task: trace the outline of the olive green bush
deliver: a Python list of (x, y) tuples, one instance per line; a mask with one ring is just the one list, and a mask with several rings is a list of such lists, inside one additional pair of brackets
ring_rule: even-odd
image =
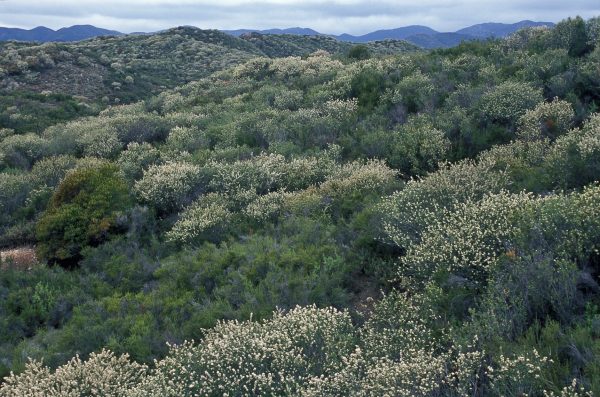
[(67, 175), (57, 188), (50, 201), (48, 208), (36, 225), (37, 251), (39, 256), (59, 265), (69, 267), (76, 265), (81, 256), (81, 250), (88, 245), (97, 245), (106, 240), (113, 231), (118, 228), (118, 217), (123, 216), (131, 202), (128, 188), (114, 165), (104, 164), (96, 168), (82, 168), (74, 171)]

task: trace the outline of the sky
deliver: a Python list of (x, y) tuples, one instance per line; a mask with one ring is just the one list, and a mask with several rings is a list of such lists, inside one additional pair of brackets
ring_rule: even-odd
[(217, 1), (199, 0), (34, 0), (0, 0), (0, 26), (27, 28), (46, 26), (54, 29), (77, 24), (89, 24), (126, 33), (143, 31), (149, 32), (182, 25), (193, 25), (201, 28), (232, 29), (242, 28), (261, 29), (268, 28), (305, 27), (312, 28), (322, 33), (338, 34), (342, 33), (361, 34), (376, 30), (412, 25), (427, 25), (439, 31), (454, 31), (467, 26), (484, 22), (497, 22), (512, 23), (526, 19), (540, 21), (557, 22), (569, 16), (579, 15), (585, 18), (600, 16), (600, 0), (509, 0), (497, 1), (475, 0), (379, 0), (221, 0)]

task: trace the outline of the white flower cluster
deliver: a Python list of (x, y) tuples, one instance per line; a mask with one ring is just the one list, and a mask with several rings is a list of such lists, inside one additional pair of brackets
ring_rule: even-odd
[(99, 353), (91, 353), (87, 360), (83, 361), (77, 356), (53, 372), (38, 362), (33, 361), (28, 363), (24, 372), (18, 375), (11, 374), (0, 386), (0, 397), (71, 397), (90, 396), (119, 397), (126, 396), (133, 387), (141, 382), (146, 375), (148, 370), (146, 366), (130, 361), (127, 355), (117, 356), (111, 352), (104, 350)]
[(330, 309), (311, 307), (292, 309), (288, 314), (276, 312), (270, 321), (239, 323), (235, 321), (221, 323), (209, 331), (201, 343), (197, 345), (187, 343), (181, 346), (173, 346), (168, 357), (156, 363), (156, 370), (127, 396), (168, 396), (281, 395), (299, 395), (303, 388), (314, 375), (335, 371), (341, 358), (353, 349), (353, 327), (348, 313)]
[(541, 90), (534, 87), (527, 83), (514, 81), (507, 81), (491, 89), (482, 96), (479, 106), (484, 121), (493, 122), (516, 123), (521, 116), (529, 109), (534, 108), (538, 103), (542, 102), (543, 98)]
[(42, 138), (35, 134), (29, 133), (21, 135), (10, 135), (5, 138), (0, 140), (0, 165), (12, 167), (27, 168), (33, 163), (47, 153), (49, 143), (46, 139)]
[(594, 156), (600, 155), (600, 113), (595, 113), (587, 120), (582, 129), (576, 129), (572, 130), (567, 134), (559, 138), (554, 145), (550, 156), (558, 168), (566, 166), (568, 164), (561, 164), (561, 161), (567, 161), (572, 160), (565, 155), (570, 152), (575, 153), (579, 156), (579, 160), (585, 163), (591, 163)]
[(203, 196), (184, 211), (179, 220), (167, 234), (167, 238), (172, 241), (191, 242), (208, 233), (215, 235), (219, 234), (216, 229), (223, 229), (229, 224), (234, 214), (227, 208), (227, 198), (215, 193), (210, 193)]
[(569, 130), (572, 124), (575, 114), (571, 106), (568, 102), (556, 98), (551, 102), (544, 102), (539, 104), (533, 109), (529, 110), (520, 118), (517, 133), (517, 138), (531, 141), (545, 138), (552, 139), (564, 134)]
[(161, 210), (166, 211), (180, 208), (196, 191), (199, 187), (200, 177), (200, 167), (189, 163), (181, 162), (169, 162), (159, 165), (151, 165), (144, 173), (143, 178), (135, 183), (134, 189), (138, 196), (141, 200), (150, 204)]
[(464, 277), (477, 282), (485, 280), (485, 276), (495, 266), (498, 255), (505, 250), (508, 240), (517, 233), (518, 227), (514, 215), (515, 211), (533, 200), (533, 196), (526, 193), (515, 195), (503, 193), (487, 195), (480, 201), (459, 203), (452, 211), (444, 210), (442, 216), (427, 225), (421, 237), (420, 243), (409, 247), (400, 267), (398, 276), (403, 276), (408, 270), (428, 279), (433, 278), (440, 271)]
[(509, 186), (509, 178), (506, 172), (496, 171), (496, 163), (492, 161), (481, 161), (477, 163), (469, 160), (465, 160), (454, 164), (442, 164), (437, 172), (429, 174), (426, 178), (409, 180), (404, 189), (385, 198), (380, 205), (380, 211), (384, 217), (384, 230), (391, 240), (400, 247), (407, 248), (411, 245), (420, 241), (421, 236), (427, 225), (438, 222), (444, 211), (453, 209), (461, 202), (480, 199), (487, 193), (497, 193)]
[(495, 268), (500, 255), (506, 254), (516, 244), (528, 236), (532, 228), (540, 231), (557, 256), (572, 257), (584, 257), (598, 248), (597, 234), (600, 229), (600, 186), (585, 188), (583, 192), (566, 195), (559, 194), (542, 197), (527, 193), (511, 194), (504, 192), (497, 194), (489, 194), (479, 201), (468, 201), (458, 204), (451, 210), (445, 209), (441, 218), (432, 219), (423, 232), (419, 243), (408, 247), (406, 256), (402, 258), (398, 276), (404, 276), (406, 272), (419, 274), (423, 278), (430, 280), (440, 271), (464, 277), (476, 283), (485, 281), (491, 270)]
[(530, 355), (522, 355), (515, 357), (507, 357), (501, 354), (495, 368), (491, 367), (487, 369), (486, 373), (490, 381), (490, 391), (493, 391), (495, 395), (506, 395), (509, 393), (513, 395), (531, 395), (536, 392), (542, 391), (548, 382), (548, 380), (542, 378), (543, 368), (553, 361), (541, 355), (534, 349)]

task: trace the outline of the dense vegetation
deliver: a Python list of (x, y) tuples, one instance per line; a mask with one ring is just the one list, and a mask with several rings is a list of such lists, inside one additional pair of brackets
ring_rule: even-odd
[[(237, 38), (216, 30), (203, 30), (191, 27), (179, 27), (154, 35), (132, 35), (117, 37), (103, 37), (72, 43), (44, 43), (0, 42), (0, 128), (11, 128), (18, 132), (42, 132), (44, 128), (61, 121), (67, 121), (83, 116), (95, 115), (109, 105), (130, 103), (151, 97), (163, 91), (207, 76), (214, 72), (239, 64), (258, 56), (278, 57), (293, 56), (305, 56), (318, 50), (325, 50), (334, 55), (345, 57), (354, 45), (323, 36), (268, 35), (252, 34)], [(418, 50), (415, 46), (403, 41), (389, 41), (368, 43), (369, 51), (374, 54), (396, 54)]]
[(467, 43), (451, 49), (383, 57), (370, 47), (349, 48), (345, 58), (318, 51), (308, 56), (280, 58), (258, 56), (140, 102), (107, 108), (97, 115), (50, 126), (41, 132), (0, 131), (0, 244), (6, 248), (35, 243), (41, 263), (24, 272), (10, 257), (0, 268), (0, 374), (6, 375), (0, 396), (38, 395), (173, 396), (269, 395), (339, 396), (585, 396), (600, 392), (600, 118), (600, 18), (564, 20), (553, 29), (526, 29), (504, 40)]

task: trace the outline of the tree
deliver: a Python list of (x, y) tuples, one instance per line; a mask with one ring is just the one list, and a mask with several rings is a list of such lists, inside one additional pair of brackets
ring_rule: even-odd
[(78, 169), (67, 175), (54, 193), (46, 211), (36, 225), (36, 234), (38, 242), (37, 249), (39, 256), (48, 260), (49, 264), (56, 264), (68, 268), (76, 266), (81, 257), (81, 251), (86, 246), (96, 246), (108, 239), (109, 235), (117, 229), (117, 217), (130, 207), (132, 202), (126, 182), (118, 172), (118, 167), (111, 164), (103, 164), (99, 166)]
[(568, 50), (570, 56), (576, 57), (580, 57), (582, 56), (591, 50), (588, 41), (586, 23), (580, 16), (573, 19), (569, 18), (557, 24), (553, 31), (552, 40), (553, 45), (558, 48), (564, 48)]
[(353, 46), (349, 51), (348, 54), (348, 58), (356, 60), (362, 60), (369, 59), (371, 56), (369, 49), (366, 45), (361, 44)]

